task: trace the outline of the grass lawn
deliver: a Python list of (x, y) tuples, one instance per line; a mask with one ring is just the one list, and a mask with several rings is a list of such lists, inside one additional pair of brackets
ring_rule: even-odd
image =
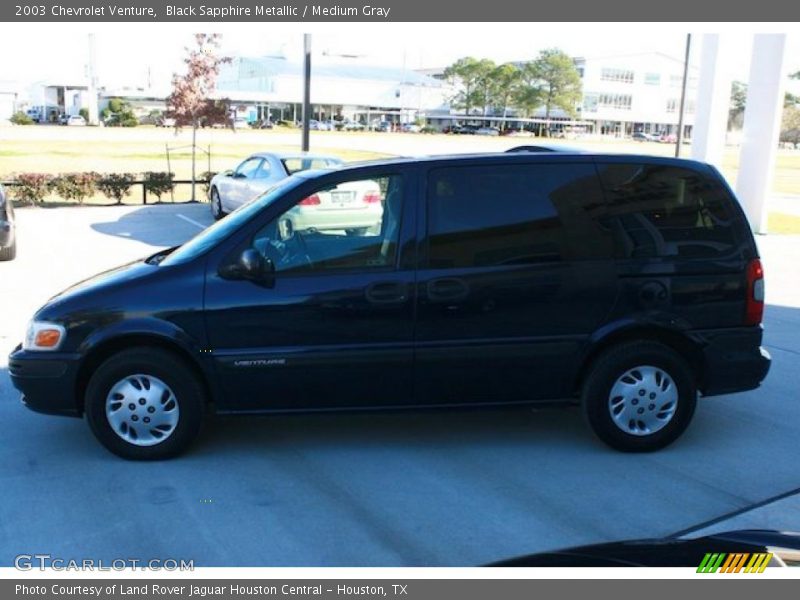
[[(93, 171), (100, 173), (141, 173), (147, 171), (172, 171), (178, 180), (191, 179), (191, 140), (189, 130), (183, 130), (177, 137), (172, 130), (149, 128), (118, 129), (72, 128), (52, 126), (31, 126), (0, 130), (0, 181), (10, 180), (15, 173), (30, 172), (54, 174), (70, 172)], [(210, 157), (201, 150), (197, 151), (196, 173), (198, 178), (206, 171), (217, 172), (234, 167), (249, 154), (260, 151), (297, 152), (299, 144), (291, 144), (287, 138), (300, 138), (300, 133), (272, 136), (267, 132), (201, 131), (198, 137), (198, 147), (210, 151)], [(324, 152), (339, 157), (346, 161), (356, 161), (380, 158), (384, 154), (347, 148), (333, 148)], [(190, 198), (190, 185), (177, 185), (174, 196), (177, 201)], [(141, 187), (135, 186), (125, 203), (141, 203)], [(93, 204), (109, 204), (110, 200), (99, 194), (86, 202)], [(46, 202), (61, 202), (52, 195)], [(168, 145), (170, 149), (168, 163), (167, 154)]]
[(778, 234), (800, 234), (800, 216), (776, 212), (771, 212), (768, 217), (768, 229), (769, 233)]

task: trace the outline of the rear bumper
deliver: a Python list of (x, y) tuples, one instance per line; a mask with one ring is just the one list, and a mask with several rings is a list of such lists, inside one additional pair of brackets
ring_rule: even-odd
[(763, 330), (761, 326), (713, 331), (703, 333), (701, 345), (703, 349), (705, 367), (699, 387), (704, 396), (710, 396), (744, 391), (757, 388), (767, 375), (771, 364), (771, 356), (761, 345)]
[(300, 231), (311, 229), (322, 231), (354, 229), (379, 226), (383, 217), (383, 207), (378, 203), (362, 208), (322, 209), (314, 207), (308, 208), (304, 207), (300, 208), (296, 207), (291, 212), (291, 221), (295, 230)]
[(62, 353), (27, 352), (19, 346), (9, 355), (9, 373), (13, 386), (23, 394), (22, 401), (32, 411), (48, 414), (81, 417), (75, 394), (79, 355)]

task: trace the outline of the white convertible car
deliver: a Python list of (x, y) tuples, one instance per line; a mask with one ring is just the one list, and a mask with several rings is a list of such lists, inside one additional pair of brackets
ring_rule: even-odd
[(211, 212), (215, 219), (219, 219), (260, 195), (278, 182), (296, 172), (311, 169), (324, 169), (342, 165), (342, 160), (331, 156), (307, 154), (285, 154), (264, 152), (251, 155), (234, 169), (220, 173), (213, 177), (209, 186)]

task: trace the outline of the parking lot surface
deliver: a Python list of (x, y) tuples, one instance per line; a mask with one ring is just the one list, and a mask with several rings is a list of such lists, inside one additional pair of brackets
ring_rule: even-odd
[[(0, 265), (0, 491), (0, 566), (11, 566), (17, 554), (47, 553), (61, 558), (192, 558), (197, 566), (470, 566), (537, 551), (611, 540), (664, 536), (707, 524), (721, 530), (740, 524), (800, 531), (800, 505), (795, 496), (748, 512), (748, 508), (800, 489), (797, 461), (800, 435), (800, 284), (796, 279), (800, 238), (788, 236), (759, 237), (767, 280), (766, 343), (773, 357), (772, 372), (759, 390), (700, 401), (694, 423), (675, 445), (654, 454), (630, 455), (614, 452), (595, 440), (576, 409), (511, 410), (211, 418), (191, 452), (170, 462), (131, 464), (104, 451), (81, 420), (37, 415), (23, 408), (7, 374), (7, 353), (20, 341), (27, 320), (38, 306), (64, 287), (102, 270), (184, 241), (211, 222), (206, 204), (168, 206), (40, 209), (18, 209), (19, 259)], [(734, 521), (716, 520), (737, 513)]]

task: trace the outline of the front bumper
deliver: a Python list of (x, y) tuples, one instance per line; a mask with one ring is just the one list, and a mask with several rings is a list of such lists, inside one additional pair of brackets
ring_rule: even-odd
[(12, 383), (23, 395), (22, 401), (29, 409), (40, 413), (78, 417), (82, 414), (75, 396), (76, 384), (80, 355), (67, 353), (32, 352), (23, 350), (20, 345), (9, 355), (9, 372)]
[(708, 396), (739, 392), (757, 388), (766, 377), (770, 368), (771, 360), (769, 353), (761, 345), (763, 331), (762, 326), (756, 327), (744, 327), (703, 333), (704, 373), (699, 387), (704, 396)]

